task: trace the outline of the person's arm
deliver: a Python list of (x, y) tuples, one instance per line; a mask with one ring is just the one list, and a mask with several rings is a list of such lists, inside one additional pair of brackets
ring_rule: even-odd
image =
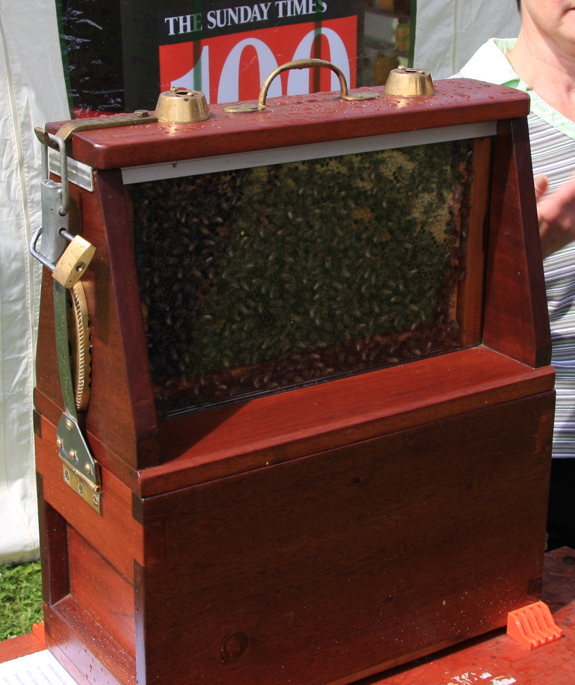
[(543, 259), (547, 257), (575, 240), (575, 176), (561, 186), (553, 193), (547, 197), (543, 197), (549, 185), (549, 179), (544, 175), (539, 175), (534, 178)]

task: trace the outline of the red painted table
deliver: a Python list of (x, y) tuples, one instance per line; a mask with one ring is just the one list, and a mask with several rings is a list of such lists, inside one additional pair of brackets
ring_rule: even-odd
[(33, 626), (33, 632), (6, 640), (0, 642), (0, 663), (6, 662), (14, 659), (44, 650), (46, 648), (45, 644), (44, 621), (39, 624)]

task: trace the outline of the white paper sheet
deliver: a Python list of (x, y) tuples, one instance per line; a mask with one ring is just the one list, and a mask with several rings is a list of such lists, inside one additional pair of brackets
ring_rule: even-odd
[(0, 685), (77, 685), (75, 681), (52, 655), (47, 649), (39, 652), (22, 657), (0, 664)]

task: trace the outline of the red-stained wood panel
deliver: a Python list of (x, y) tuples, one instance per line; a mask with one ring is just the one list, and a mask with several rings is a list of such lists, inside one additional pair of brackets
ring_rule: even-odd
[(36, 409), (56, 425), (63, 410), (63, 404), (55, 346), (54, 312), (53, 305), (53, 279), (48, 269), (43, 268), (42, 279), (40, 313), (38, 327), (38, 339), (36, 359), (36, 383), (35, 394), (39, 391), (52, 400), (54, 406), (39, 407), (35, 402)]
[(135, 660), (135, 636), (134, 593), (132, 583), (123, 576), (90, 545), (70, 526), (68, 526), (68, 555), (70, 586), (70, 592), (74, 598), (110, 635)]
[(116, 297), (111, 280), (111, 253), (106, 235), (104, 211), (100, 200), (96, 178), (96, 188), (94, 193), (82, 192), (84, 213), (82, 236), (96, 247), (96, 252), (91, 264), (82, 280), (86, 293), (92, 336), (92, 389), (89, 409), (86, 419), (86, 430), (94, 434), (120, 458), (133, 468), (137, 468), (137, 437), (131, 409), (131, 394), (121, 347), (121, 328), (116, 303)]
[(494, 155), (489, 243), (486, 282), (484, 331), (483, 342), (487, 346), (533, 367), (538, 367), (551, 363), (551, 340), (548, 317), (529, 143), (527, 121), (523, 119), (500, 122)]
[(147, 496), (241, 472), (419, 425), (465, 412), (553, 389), (554, 372), (551, 366), (536, 371), (483, 347), (477, 347), (442, 356), (318, 385), (160, 423), (160, 440), (164, 465), (140, 472), (141, 494)]
[[(142, 525), (132, 517), (132, 491), (106, 469), (102, 469), (102, 516), (99, 515), (86, 503), (64, 482), (62, 466), (57, 454), (55, 426), (42, 418), (42, 439), (37, 439), (36, 450), (37, 470), (42, 476), (43, 498), (120, 572), (131, 582), (133, 578), (133, 562), (135, 558), (142, 563), (146, 561)], [(155, 551), (151, 549), (148, 553), (148, 562), (150, 555)]]
[(482, 338), (485, 262), (486, 222), (489, 208), (491, 155), (492, 138), (480, 138), (475, 141), (473, 167), (473, 180), (468, 197), (464, 197), (463, 202), (468, 202), (471, 208), (467, 225), (459, 217), (460, 244), (464, 257), (465, 276), (457, 288), (457, 319), (463, 346), (477, 345)]
[[(420, 685), (424, 683), (439, 683), (462, 678), (464, 674), (473, 674), (477, 677), (489, 671), (496, 678), (514, 678), (520, 681), (526, 672), (543, 674), (545, 685), (564, 685), (569, 682), (573, 664), (572, 645), (575, 638), (575, 550), (565, 547), (545, 554), (542, 601), (549, 605), (556, 623), (563, 630), (564, 638), (539, 649), (529, 651), (500, 631), (495, 631), (485, 638), (464, 642), (458, 648), (437, 653), (433, 656), (363, 680), (357, 685)], [(46, 645), (32, 633), (0, 642), (0, 663), (43, 650)]]
[(123, 183), (119, 171), (96, 173), (97, 193), (103, 217), (110, 267), (109, 285), (114, 296), (116, 313), (120, 321), (118, 336), (113, 347), (108, 350), (108, 355), (115, 355), (124, 366), (127, 382), (128, 397), (120, 410), (131, 413), (124, 423), (134, 428), (137, 445), (137, 467), (141, 469), (157, 464), (159, 459), (157, 440), (157, 422), (138, 286), (131, 225), (129, 220)]
[(80, 685), (136, 685), (136, 671), (134, 661), (122, 648), (71, 596), (67, 596), (52, 607), (45, 605), (44, 609), (45, 617), (47, 646), (55, 657), (76, 681)]
[[(42, 562), (41, 567), (43, 596), (44, 600), (51, 606), (69, 593), (68, 556), (66, 528), (66, 520), (49, 504), (44, 500), (44, 484), (42, 475), (37, 472), (37, 487), (41, 554)], [(38, 443), (40, 438), (36, 438)]]
[(174, 685), (197, 682), (237, 685), (260, 683), (343, 683), (438, 645), (452, 644), (505, 624), (507, 612), (536, 600), (541, 588), (554, 393), (549, 393), (466, 414), (376, 439), (145, 500), (143, 506), (145, 527), (164, 520), (166, 529), (166, 562), (140, 569), (136, 583), (145, 639), (148, 683), (162, 678)]
[[(211, 105), (212, 117), (209, 121), (183, 125), (155, 124), (77, 132), (71, 138), (71, 153), (74, 158), (98, 169), (109, 169), (258, 150), (390, 133), (504, 119), (528, 115), (529, 97), (514, 89), (464, 79), (436, 81), (436, 93), (433, 97), (401, 98), (386, 96), (383, 87), (362, 88), (379, 94), (378, 99), (354, 102), (342, 101), (337, 93), (326, 93), (270, 99), (266, 111), (244, 114), (224, 113), (224, 105)], [(48, 132), (57, 133), (61, 123), (54, 123), (47, 126)]]

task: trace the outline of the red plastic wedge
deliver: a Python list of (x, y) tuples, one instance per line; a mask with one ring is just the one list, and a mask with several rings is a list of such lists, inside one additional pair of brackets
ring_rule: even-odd
[(507, 634), (525, 647), (530, 650), (543, 645), (549, 643), (562, 637), (563, 632), (556, 624), (547, 605), (541, 601), (508, 613)]
[(32, 625), (32, 632), (44, 645), (46, 644), (45, 627), (43, 619), (40, 623)]

